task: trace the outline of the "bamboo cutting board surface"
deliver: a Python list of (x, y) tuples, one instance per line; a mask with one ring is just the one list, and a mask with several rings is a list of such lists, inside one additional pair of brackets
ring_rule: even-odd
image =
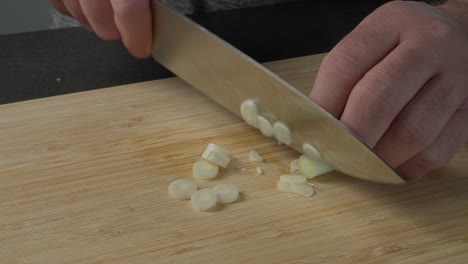
[[(464, 147), (447, 167), (422, 180), (402, 186), (390, 186), (368, 183), (333, 173), (316, 180), (317, 194), (312, 200), (277, 191), (275, 186), (280, 174), (289, 172), (289, 163), (299, 155), (247, 126), (240, 119), (223, 109), (177, 78), (167, 79), (0, 106), (0, 263), (45, 263), (49, 264), (88, 263), (359, 263), (468, 263), (468, 146)], [(199, 183), (204, 188), (223, 182), (234, 183), (240, 187), (242, 194), (240, 201), (210, 213), (191, 212), (189, 201), (173, 201), (167, 197), (167, 187), (172, 180), (191, 177), (191, 167), (210, 141), (233, 151), (233, 162), (216, 181)], [(266, 66), (303, 91), (308, 93), (323, 55), (317, 55), (271, 63)], [(261, 164), (249, 161), (247, 152), (254, 148), (267, 159)], [(255, 169), (258, 165), (266, 172), (256, 176)]]

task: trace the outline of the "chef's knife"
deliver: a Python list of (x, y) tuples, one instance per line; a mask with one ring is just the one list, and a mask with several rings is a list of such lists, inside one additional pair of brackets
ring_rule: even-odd
[(152, 0), (154, 44), (153, 49), (153, 58), (182, 79), (206, 95), (235, 114), (240, 115), (240, 105), (244, 100), (253, 99), (257, 102), (263, 111), (270, 113), (283, 122), (290, 128), (293, 140), (290, 146), (303, 154), (303, 144), (309, 144), (319, 151), (322, 162), (345, 174), (370, 181), (392, 184), (401, 184), (405, 182), (389, 165), (374, 153), (351, 131), (335, 118), (289, 84), (273, 73), (240, 51), (188, 18), (173, 11), (158, 0)]

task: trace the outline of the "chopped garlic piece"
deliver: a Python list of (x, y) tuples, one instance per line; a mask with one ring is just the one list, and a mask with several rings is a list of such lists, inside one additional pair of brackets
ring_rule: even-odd
[(231, 159), (217, 152), (212, 152), (207, 155), (204, 155), (203, 158), (216, 164), (226, 169)]
[(321, 160), (322, 158), (320, 153), (316, 147), (311, 144), (305, 143), (303, 145), (303, 151), (304, 155), (305, 155), (312, 159), (317, 160)]
[(279, 182), (278, 180), (277, 186), (280, 191), (285, 192), (292, 192), (291, 188), (289, 183), (284, 182), (280, 180)]
[(202, 155), (203, 158), (216, 164), (224, 168), (226, 168), (228, 165), (230, 161), (229, 157), (231, 153), (230, 151), (226, 149), (212, 143), (210, 143), (205, 150)]
[(287, 183), (307, 183), (307, 179), (306, 177), (302, 175), (297, 175), (287, 174), (285, 175), (281, 175), (280, 177), (280, 181)]
[(309, 198), (315, 195), (315, 190), (313, 186), (307, 183), (288, 183), (280, 180), (277, 184), (278, 189), (283, 192), (295, 193), (304, 197)]
[(272, 123), (266, 118), (263, 116), (259, 116), (261, 115), (257, 116), (257, 124), (258, 128), (263, 135), (267, 137), (273, 137), (274, 135), (274, 131)]
[(246, 99), (248, 100), (243, 101), (240, 107), (240, 109), (241, 115), (246, 123), (251, 126), (255, 128), (257, 128), (257, 116), (259, 115), (259, 111), (257, 106), (254, 100), (250, 99)]
[(230, 157), (232, 152), (227, 149), (213, 143), (209, 143), (205, 151), (206, 152), (210, 153), (211, 152), (217, 152), (224, 156)]
[(276, 138), (278, 141), (287, 145), (290, 145), (292, 142), (292, 138), (290, 130), (286, 124), (282, 122), (276, 121), (273, 127), (274, 129), (274, 134)]
[(256, 167), (256, 171), (257, 175), (262, 175), (263, 174), (263, 170), (259, 167)]
[(194, 210), (201, 211), (205, 211), (211, 209), (216, 205), (218, 201), (218, 197), (216, 193), (211, 189), (201, 189), (192, 194), (191, 199), (191, 205)]
[(228, 184), (224, 183), (225, 184), (220, 184), (213, 187), (213, 191), (217, 194), (218, 198), (218, 203), (225, 204), (234, 202), (238, 200), (239, 196), (239, 188), (236, 186), (232, 184)]
[(249, 153), (249, 158), (251, 161), (262, 162), (264, 161), (264, 158), (256, 151), (255, 150), (251, 150)]
[(213, 179), (218, 176), (219, 169), (218, 165), (215, 164), (209, 161), (203, 160), (196, 162), (193, 165), (193, 174), (194, 178), (202, 180), (209, 180)]
[(298, 160), (296, 159), (294, 160), (292, 160), (290, 166), (290, 172), (293, 173), (298, 172), (299, 168), (298, 167)]
[(304, 155), (300, 155), (302, 156), (298, 159), (298, 165), (300, 173), (309, 179), (329, 172), (333, 171), (333, 169), (324, 164), (312, 159), (311, 159)]
[(312, 197), (315, 193), (315, 188), (308, 184), (297, 184), (293, 183), (291, 184), (290, 185), (291, 191), (295, 193), (308, 198), (308, 197)]
[(174, 181), (169, 185), (168, 190), (169, 195), (174, 199), (182, 200), (186, 200), (190, 199), (192, 194), (196, 192), (198, 188), (196, 184), (192, 181), (184, 179), (180, 179)]

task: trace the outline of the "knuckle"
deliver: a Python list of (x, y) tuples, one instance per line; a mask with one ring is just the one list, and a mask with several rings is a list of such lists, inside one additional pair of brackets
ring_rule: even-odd
[(413, 120), (407, 119), (402, 121), (399, 132), (397, 132), (397, 137), (399, 141), (405, 144), (418, 147), (423, 147), (429, 144), (431, 140), (431, 138), (428, 132), (431, 129), (428, 129), (420, 122)]
[(401, 54), (401, 55), (397, 61), (396, 61), (395, 65), (391, 65), (395, 75), (399, 76), (404, 75), (406, 71), (399, 66), (401, 65), (409, 65), (407, 64), (415, 65), (419, 65), (419, 63), (424, 63), (428, 62), (432, 58), (428, 56), (427, 51), (423, 50), (420, 45), (414, 43), (410, 43), (407, 45), (405, 45), (405, 48), (400, 50)]
[(355, 52), (348, 52), (338, 51), (338, 48), (337, 50), (328, 54), (324, 59), (324, 64), (331, 69), (342, 78), (349, 79), (353, 79), (358, 74), (357, 70), (358, 68), (357, 61), (358, 61), (357, 57), (353, 53)]
[(449, 159), (448, 157), (445, 157), (438, 153), (433, 150), (426, 150), (418, 154), (418, 158), (417, 162), (419, 167), (420, 167), (428, 173), (440, 168), (447, 164)]
[(435, 17), (431, 19), (431, 20), (427, 25), (426, 33), (427, 32), (432, 37), (438, 40), (445, 40), (452, 37), (455, 33), (454, 31), (454, 27), (450, 24), (449, 24), (447, 20), (441, 17)]
[(392, 105), (393, 100), (390, 91), (394, 88), (392, 84), (392, 79), (389, 74), (382, 74), (378, 69), (367, 73), (365, 79), (364, 77), (359, 85), (363, 88), (358, 90), (360, 91), (357, 95), (360, 99), (363, 106), (367, 105), (372, 104), (370, 111), (377, 112), (374, 110), (379, 109), (385, 113)]

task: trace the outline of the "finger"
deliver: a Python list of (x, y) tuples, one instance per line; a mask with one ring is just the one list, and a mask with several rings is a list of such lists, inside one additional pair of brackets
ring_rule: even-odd
[(79, 0), (63, 0), (64, 5), (72, 16), (79, 21), (81, 25), (89, 30), (91, 30), (91, 26), (88, 21), (82, 10)]
[(381, 15), (386, 9), (380, 8), (361, 22), (356, 28), (334, 47), (324, 59), (321, 65), (312, 90), (309, 97), (320, 106), (336, 117), (339, 118), (344, 108), (350, 93), (354, 86), (362, 77), (367, 72), (380, 61), (398, 45), (399, 41), (399, 32), (396, 28), (395, 23), (386, 19), (387, 16)]
[(447, 124), (447, 126), (443, 129), (441, 133), (431, 145), (401, 165), (397, 170), (403, 177), (409, 180), (416, 179), (429, 173), (445, 165), (449, 160), (468, 140), (468, 108), (457, 111)]
[(82, 8), (83, 12), (91, 26), (97, 35), (103, 39), (108, 40), (112, 40), (120, 38), (120, 34), (115, 23), (114, 18), (114, 13), (113, 9), (109, 0), (80, 0), (80, 4)]
[(378, 154), (392, 166), (397, 167), (423, 149), (429, 146), (441, 132), (462, 102), (462, 89), (457, 89), (450, 85), (450, 80), (440, 75), (429, 80), (415, 97), (405, 106), (377, 144), (374, 150)]
[(146, 57), (151, 54), (152, 36), (152, 19), (150, 4), (149, 0), (135, 0), (131, 1), (125, 0), (111, 0), (112, 7), (113, 7), (116, 25), (120, 32), (123, 42), (132, 55), (139, 57)]
[(49, 3), (56, 9), (60, 12), (64, 14), (70, 15), (70, 14), (63, 2), (63, 0), (49, 0)]
[(425, 83), (433, 76), (436, 71), (438, 64), (434, 62), (433, 58), (424, 51), (420, 49), (421, 45), (412, 41), (407, 41), (402, 43), (383, 60), (366, 73), (362, 78), (355, 86), (351, 92), (340, 120), (344, 124), (356, 133), (369, 146), (373, 148), (377, 142), (383, 135), (397, 115)]

